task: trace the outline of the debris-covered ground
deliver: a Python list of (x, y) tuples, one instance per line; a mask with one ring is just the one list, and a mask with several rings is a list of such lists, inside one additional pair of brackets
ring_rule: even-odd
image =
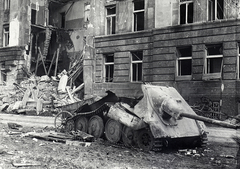
[(77, 87), (75, 86), (67, 86), (68, 77), (64, 71), (57, 76), (60, 78), (48, 77), (47, 75), (39, 77), (34, 75), (18, 84), (14, 83), (13, 85), (1, 86), (0, 91), (0, 111), (8, 113), (24, 114), (31, 115), (52, 116), (55, 111), (57, 107), (59, 107), (73, 103), (80, 102), (83, 96), (84, 83), (83, 83)]
[[(53, 132), (55, 129), (47, 128), (37, 128), (27, 127), (19, 128), (16, 126), (10, 126), (6, 124), (0, 124), (0, 157), (1, 155), (0, 166), (1, 169), (24, 168), (38, 169), (49, 168), (54, 169), (89, 168), (87, 169), (96, 168), (120, 168), (124, 169), (129, 168), (135, 169), (136, 168), (143, 168), (150, 169), (148, 168), (179, 169), (191, 169), (195, 168), (208, 169), (212, 169), (227, 168), (231, 169), (236, 168), (237, 159), (236, 158), (238, 147), (235, 146), (228, 142), (224, 143), (216, 143), (210, 142), (206, 147), (193, 149), (189, 150), (185, 149), (177, 150), (165, 150), (162, 152), (142, 152), (141, 150), (134, 148), (127, 148), (120, 144), (116, 145), (113, 145), (101, 139), (87, 144), (80, 141), (76, 141), (60, 142), (32, 137), (28, 134), (33, 132), (40, 133)], [(9, 128), (17, 128), (18, 130)]]

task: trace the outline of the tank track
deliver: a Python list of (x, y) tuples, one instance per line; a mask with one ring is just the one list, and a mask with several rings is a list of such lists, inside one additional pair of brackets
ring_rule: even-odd
[[(71, 117), (72, 118), (67, 119), (66, 124), (69, 122), (70, 123), (72, 123), (72, 121), (78, 119), (76, 118), (81, 117), (83, 116), (88, 118), (95, 115), (100, 115), (98, 116), (104, 117), (104, 115), (103, 113), (109, 110), (110, 106), (109, 105), (104, 103), (103, 105), (102, 105), (97, 109), (93, 111), (87, 112), (75, 112), (75, 116)], [(163, 150), (163, 148), (168, 146), (168, 141), (167, 139), (159, 138), (153, 138), (152, 136), (151, 145), (152, 143), (152, 148), (149, 150), (145, 150), (148, 151), (152, 151), (159, 152)], [(202, 147), (206, 146), (207, 142), (208, 142), (207, 133), (203, 130), (201, 128), (201, 133), (202, 133), (197, 140), (198, 140), (198, 146), (202, 146)], [(129, 146), (125, 146), (122, 142), (117, 142), (119, 143), (110, 143), (113, 145), (124, 147), (129, 147)], [(138, 138), (134, 138), (134, 144), (130, 147), (139, 147), (141, 150), (141, 146), (140, 148), (137, 143), (139, 141), (135, 140)], [(144, 128), (146, 129), (149, 134), (151, 134), (151, 131), (149, 127)], [(108, 141), (109, 143), (111, 142), (109, 141)], [(67, 128), (66, 131), (68, 130)], [(138, 132), (137, 130), (136, 133)]]
[(156, 152), (162, 151), (163, 147), (163, 140), (159, 138), (155, 138), (154, 141), (152, 150)]

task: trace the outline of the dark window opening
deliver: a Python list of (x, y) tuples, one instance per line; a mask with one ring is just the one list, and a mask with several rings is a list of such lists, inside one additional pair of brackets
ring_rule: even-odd
[(192, 74), (192, 48), (190, 45), (189, 47), (185, 47), (177, 48), (178, 60), (177, 66), (178, 68), (177, 73), (178, 71), (177, 75), (179, 76), (190, 75)]
[(106, 22), (107, 22), (106, 29), (107, 29), (106, 31), (107, 35), (111, 34), (115, 34), (116, 32), (116, 6), (110, 6), (112, 7), (107, 7), (107, 11)]
[(194, 16), (193, 11), (193, 2), (189, 1), (191, 2), (187, 2), (186, 4), (186, 2), (182, 4), (180, 4), (180, 24), (194, 23), (193, 22), (193, 14)]
[(144, 4), (144, 0), (137, 0), (139, 1), (134, 1), (134, 8), (135, 12), (137, 10), (143, 10), (145, 5)]
[(222, 45), (207, 45), (206, 47), (207, 52), (206, 61), (206, 68), (205, 66), (206, 73), (221, 73), (223, 61), (223, 54), (222, 56), (223, 52)]
[(222, 55), (223, 54), (222, 45), (208, 45), (207, 48), (207, 55)]
[(210, 58), (212, 59), (207, 59), (207, 63), (208, 65), (207, 68), (208, 66), (207, 72), (210, 73), (217, 73), (221, 72), (222, 58)]
[(219, 19), (223, 19), (224, 17), (224, 12), (223, 14), (224, 8), (223, 9), (224, 5), (224, 0), (217, 0), (217, 18)]
[(1, 70), (0, 68), (0, 74), (1, 72), (0, 76), (1, 80), (0, 78), (0, 83), (5, 82), (7, 81), (7, 77), (5, 68), (5, 66), (6, 68), (5, 63), (2, 63), (0, 66)]
[(105, 55), (105, 82), (113, 82), (114, 70), (114, 54), (109, 54)]
[(141, 51), (135, 51), (137, 52), (132, 52), (132, 74), (131, 72), (132, 76), (132, 81), (142, 81), (143, 74), (142, 69), (144, 68), (142, 68), (143, 52)]
[(142, 0), (138, 1), (134, 1), (134, 29), (133, 27), (134, 31), (139, 31), (144, 30), (144, 7), (145, 9), (144, 5), (144, 1)]
[(139, 31), (144, 30), (144, 12), (138, 12), (140, 13), (135, 13), (134, 16), (134, 31)]
[(31, 24), (36, 24), (37, 15), (37, 11), (33, 9), (31, 11)]
[(238, 45), (238, 79), (240, 79), (240, 42)]
[(3, 29), (4, 29), (3, 32), (3, 47), (5, 47), (9, 45), (9, 26), (4, 26)]
[(107, 15), (112, 15), (116, 14), (116, 6), (110, 6), (112, 7), (107, 7)]
[(60, 12), (61, 18), (61, 28), (65, 28), (65, 12), (61, 13)]
[(211, 21), (219, 19), (223, 19), (224, 17), (224, 0), (209, 0), (208, 3), (208, 21)]

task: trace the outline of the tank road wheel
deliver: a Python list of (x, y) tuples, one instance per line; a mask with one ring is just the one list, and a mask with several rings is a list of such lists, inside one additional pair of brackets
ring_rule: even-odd
[(61, 131), (65, 128), (66, 123), (67, 119), (71, 118), (72, 117), (74, 116), (69, 112), (67, 111), (61, 111), (63, 112), (59, 112), (55, 117), (54, 122), (55, 129)]
[(87, 118), (85, 117), (78, 117), (76, 121), (75, 122), (75, 129), (76, 131), (81, 130), (79, 131), (87, 132), (88, 122)]
[(136, 140), (139, 147), (140, 148), (144, 150), (145, 151), (149, 151), (153, 149), (154, 145), (154, 138), (150, 132), (151, 131), (149, 131), (145, 129), (142, 130), (138, 131), (140, 132), (137, 132), (138, 137), (137, 135), (137, 140)]
[(118, 122), (112, 119), (110, 119), (106, 122), (105, 129), (105, 135), (108, 141), (113, 142), (111, 143), (116, 143), (121, 140), (122, 125)]
[(69, 132), (74, 131), (75, 128), (74, 121), (73, 119), (69, 119), (71, 120), (67, 120), (65, 127), (65, 132)]
[(124, 144), (124, 145), (129, 147), (133, 145), (134, 139), (134, 130), (126, 126), (124, 126), (123, 129), (122, 136), (122, 140)]
[(96, 138), (100, 138), (102, 136), (104, 129), (104, 125), (103, 120), (100, 116), (96, 115), (94, 116), (92, 116), (89, 121), (88, 128), (88, 133), (92, 135)]

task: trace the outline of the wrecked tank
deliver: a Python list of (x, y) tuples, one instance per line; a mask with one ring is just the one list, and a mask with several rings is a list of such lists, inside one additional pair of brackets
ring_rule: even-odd
[(101, 99), (95, 102), (81, 106), (73, 113), (64, 121), (65, 131), (80, 130), (92, 135), (96, 138), (104, 138), (113, 143), (123, 142), (127, 146), (137, 146), (146, 151), (152, 150), (159, 151), (164, 147), (173, 146), (181, 147), (185, 146), (189, 147), (196, 146), (201, 146), (207, 143), (207, 134), (205, 130), (206, 126), (202, 121), (212, 122), (211, 119), (199, 117), (185, 101), (175, 88), (171, 87), (159, 86), (144, 84), (142, 86), (143, 98), (135, 99), (123, 97), (117, 97), (112, 91), (107, 91), (107, 95)]

